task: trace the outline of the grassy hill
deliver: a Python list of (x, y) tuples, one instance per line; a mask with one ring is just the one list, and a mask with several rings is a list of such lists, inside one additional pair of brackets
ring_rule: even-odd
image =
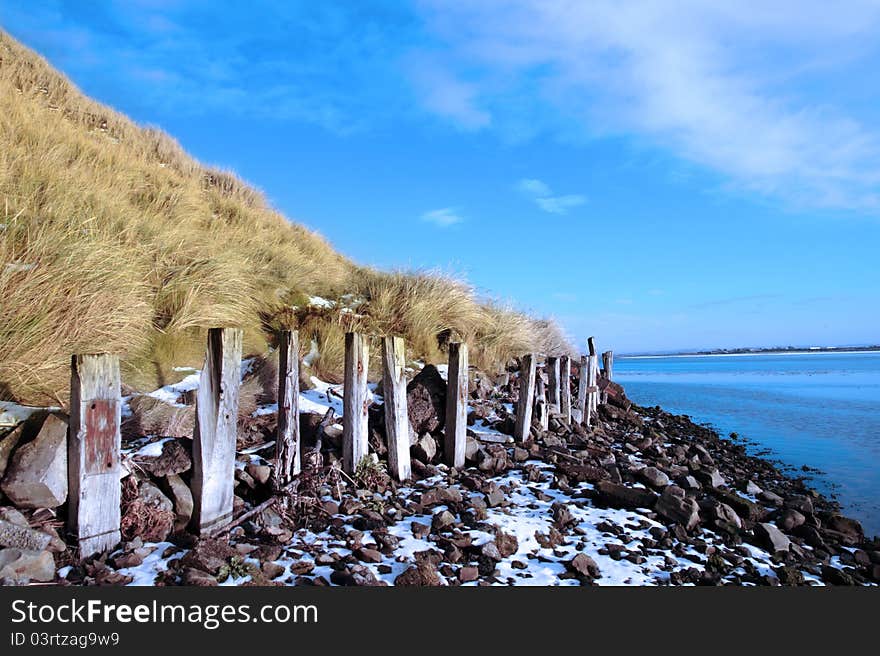
[[(305, 351), (315, 339), (320, 355), (312, 364), (314, 372), (332, 380), (341, 374), (343, 333), (352, 327), (376, 334), (391, 332), (405, 336), (410, 357), (441, 359), (444, 340), (453, 335), (470, 343), (473, 363), (487, 368), (526, 350), (557, 352), (570, 349), (555, 325), (478, 299), (466, 283), (430, 273), (381, 272), (359, 266), (335, 251), (323, 237), (290, 221), (267, 205), (261, 194), (230, 173), (205, 167), (186, 154), (172, 138), (158, 130), (143, 127), (87, 97), (43, 59), (0, 30), (0, 399), (34, 403), (67, 401), (69, 356), (73, 353), (108, 351), (124, 355), (126, 384), (148, 390), (174, 377), (173, 366), (200, 365), (205, 327), (235, 325), (245, 328), (247, 351), (264, 352), (280, 326), (299, 327)], [(341, 301), (335, 307), (309, 307), (310, 295)]]

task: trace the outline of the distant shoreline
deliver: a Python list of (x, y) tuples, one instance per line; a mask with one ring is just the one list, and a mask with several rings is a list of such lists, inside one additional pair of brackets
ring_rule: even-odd
[(616, 357), (622, 359), (650, 359), (696, 357), (732, 357), (755, 356), (786, 355), (817, 355), (842, 354), (880, 353), (880, 346), (872, 346), (874, 347), (838, 349), (792, 350), (768, 350), (725, 352), (700, 352), (660, 354), (622, 354)]

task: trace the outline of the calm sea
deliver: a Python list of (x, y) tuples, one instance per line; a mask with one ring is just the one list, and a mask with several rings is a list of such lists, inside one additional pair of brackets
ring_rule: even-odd
[(845, 513), (861, 521), (867, 534), (880, 534), (880, 352), (759, 355), (614, 358), (614, 376), (634, 402), (644, 406), (658, 405), (670, 412), (689, 415), (697, 423), (709, 423), (723, 435), (733, 432), (757, 444), (749, 449), (798, 470), (804, 465), (822, 471), (807, 474), (814, 488), (836, 497)]

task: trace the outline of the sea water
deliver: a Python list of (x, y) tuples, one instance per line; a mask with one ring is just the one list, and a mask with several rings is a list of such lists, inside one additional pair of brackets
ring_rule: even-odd
[(642, 406), (658, 405), (672, 413), (689, 415), (695, 422), (711, 424), (723, 437), (733, 432), (750, 441), (749, 452), (781, 462), (792, 475), (807, 476), (809, 485), (838, 500), (844, 513), (861, 521), (867, 535), (880, 535), (880, 352), (820, 352), (803, 354), (764, 354), (703, 356), (617, 357), (614, 362), (614, 380), (623, 384), (630, 399)]

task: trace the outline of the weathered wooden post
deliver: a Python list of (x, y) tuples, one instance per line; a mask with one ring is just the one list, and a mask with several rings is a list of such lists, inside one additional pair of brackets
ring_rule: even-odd
[(605, 378), (610, 381), (613, 379), (613, 351), (609, 350), (602, 354), (602, 361), (604, 373)]
[(560, 378), (560, 412), (566, 422), (570, 422), (572, 414), (571, 399), (571, 369), (570, 356), (564, 355), (559, 358)]
[(367, 375), (369, 356), (369, 346), (366, 339), (361, 333), (346, 333), (345, 344), (343, 417), (343, 468), (346, 473), (353, 474), (362, 460), (368, 453), (368, 414), (367, 391)]
[(69, 501), (67, 526), (70, 534), (77, 542), (80, 559), (114, 548), (120, 542), (121, 498), (120, 465), (121, 435), (120, 431), (121, 413), (120, 378), (119, 360), (117, 356), (107, 354), (73, 355), (71, 367), (70, 414), (68, 449), (68, 479)]
[(192, 529), (199, 534), (210, 533), (228, 524), (231, 519), (233, 508), (234, 471), (238, 410), (242, 340), (242, 330), (233, 328), (211, 328), (208, 333), (205, 364), (200, 375), (196, 404), (196, 417), (193, 444), (193, 463), (191, 484), (193, 497)]
[(598, 357), (595, 355), (590, 355), (587, 369), (588, 375), (587, 381), (588, 403), (589, 414), (585, 423), (589, 425), (593, 417), (597, 415), (599, 402), (598, 383)]
[(516, 442), (524, 442), (528, 440), (530, 434), (536, 378), (536, 358), (533, 353), (522, 356), (519, 379), (519, 396), (516, 411), (514, 438)]
[(460, 468), (464, 466), (465, 461), (467, 417), (468, 379), (468, 354), (467, 343), (450, 343), (447, 382), (447, 391), (444, 448), (445, 462), (450, 466)]
[(279, 337), (278, 391), (277, 395), (278, 413), (275, 452), (275, 465), (273, 483), (277, 492), (290, 483), (293, 477), (301, 472), (301, 447), (299, 417), (299, 340), (297, 331), (283, 330)]
[(591, 336), (587, 338), (588, 351), (588, 355), (592, 356), (596, 356), (597, 352), (595, 344), (595, 337)]
[(409, 422), (408, 417), (405, 367), (406, 363), (404, 341), (401, 337), (385, 336), (383, 343), (383, 359), (384, 363), (383, 384), (384, 408), (388, 453), (389, 472), (396, 480), (403, 481), (411, 478), (411, 464), (409, 450)]
[(577, 409), (575, 415), (576, 420), (583, 424), (589, 424), (589, 418), (588, 381), (589, 376), (588, 371), (590, 361), (588, 355), (582, 355), (580, 359), (578, 384), (577, 403)]
[(559, 358), (556, 356), (547, 356), (545, 364), (545, 369), (548, 375), (547, 392), (548, 416), (550, 412), (560, 412), (561, 403), (560, 368)]

